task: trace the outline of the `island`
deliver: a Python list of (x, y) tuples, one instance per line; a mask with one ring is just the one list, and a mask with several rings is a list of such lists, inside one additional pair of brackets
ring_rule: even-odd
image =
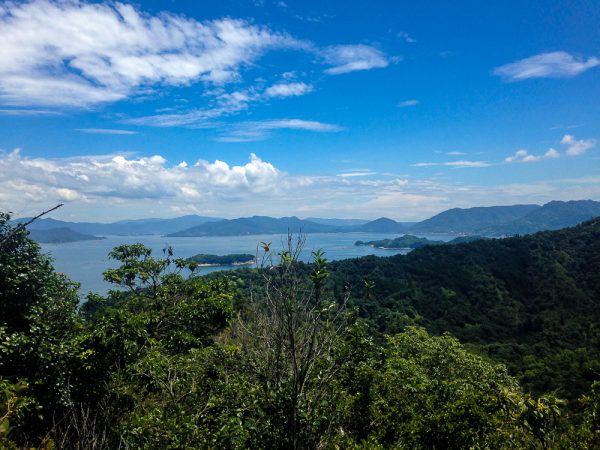
[(387, 239), (372, 241), (356, 241), (355, 246), (368, 246), (385, 249), (414, 249), (429, 245), (442, 245), (468, 243), (476, 240), (487, 239), (480, 236), (460, 236), (448, 242), (426, 239), (428, 238), (422, 238), (412, 235), (406, 235), (393, 239)]
[(355, 246), (370, 246), (378, 248), (391, 249), (414, 249), (422, 247), (426, 245), (439, 245), (445, 242), (431, 240), (411, 235), (405, 235), (394, 239), (387, 239), (372, 241), (362, 241), (360, 240), (355, 242)]
[(80, 233), (64, 226), (60, 228), (44, 229), (37, 229), (29, 230), (29, 237), (34, 240), (40, 243), (68, 243), (81, 241), (98, 240), (106, 239), (106, 237), (96, 236), (90, 234)]
[(196, 265), (205, 267), (216, 266), (247, 265), (254, 264), (255, 260), (255, 256), (250, 254), (236, 254), (220, 255), (202, 254), (198, 254), (186, 259), (186, 261), (190, 263), (195, 263)]

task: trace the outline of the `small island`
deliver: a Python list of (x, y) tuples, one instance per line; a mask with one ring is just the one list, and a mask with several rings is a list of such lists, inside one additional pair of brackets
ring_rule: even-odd
[(202, 254), (198, 254), (186, 259), (187, 262), (196, 263), (196, 265), (204, 267), (216, 266), (247, 265), (253, 264), (255, 261), (254, 255), (248, 254), (236, 254), (220, 255)]
[(479, 236), (460, 236), (448, 242), (426, 239), (428, 238), (421, 238), (411, 235), (406, 235), (393, 239), (386, 239), (374, 241), (356, 241), (355, 246), (369, 246), (384, 249), (415, 249), (429, 245), (443, 245), (467, 243), (486, 238)]
[(422, 247), (426, 245), (437, 245), (444, 244), (444, 242), (431, 240), (411, 235), (406, 235), (393, 239), (386, 239), (374, 241), (356, 241), (355, 246), (371, 246), (376, 248), (391, 249), (414, 249)]

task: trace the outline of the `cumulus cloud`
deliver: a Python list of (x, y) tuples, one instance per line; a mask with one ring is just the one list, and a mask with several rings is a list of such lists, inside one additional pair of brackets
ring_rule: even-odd
[[(526, 149), (519, 149), (515, 154), (505, 158), (504, 162), (509, 163), (525, 163), (538, 162), (547, 159), (555, 159), (561, 156), (560, 152), (554, 148), (550, 148), (542, 155), (538, 155), (530, 154)], [(595, 146), (597, 142), (593, 139), (583, 140), (577, 140), (571, 135), (564, 135), (560, 143), (566, 147), (565, 154), (569, 156), (580, 156)]]
[(0, 158), (0, 190), (15, 203), (64, 200), (69, 201), (79, 200), (96, 201), (107, 199), (142, 201), (152, 199), (171, 199), (176, 202), (219, 196), (243, 196), (254, 195), (283, 188), (291, 183), (286, 174), (254, 154), (250, 155), (249, 162), (244, 165), (231, 165), (218, 159), (213, 162), (201, 160), (192, 165), (184, 163), (169, 165), (164, 157), (158, 155), (137, 158), (120, 155), (88, 156), (61, 159), (29, 158), (22, 156), (18, 149)]
[(567, 147), (566, 154), (570, 156), (578, 156), (583, 154), (594, 147), (597, 143), (595, 139), (581, 140), (576, 140), (573, 135), (564, 135), (560, 143)]
[(276, 84), (271, 86), (265, 90), (265, 95), (268, 97), (281, 97), (300, 96), (308, 93), (312, 91), (313, 87), (311, 85), (301, 82), (295, 83), (282, 83)]
[(514, 155), (509, 156), (505, 158), (505, 163), (522, 162), (533, 162), (541, 160), (542, 157), (529, 154), (527, 150), (523, 149), (519, 149)]
[(594, 57), (584, 58), (575, 56), (563, 51), (552, 52), (539, 54), (511, 63), (495, 68), (493, 72), (496, 75), (501, 77), (507, 81), (520, 81), (533, 78), (562, 78), (573, 77), (600, 64), (600, 59)]
[(162, 155), (138, 156), (119, 154), (52, 159), (48, 158), (28, 158), (17, 150), (7, 154), (0, 153), (0, 210), (14, 211), (17, 216), (31, 215), (59, 202), (69, 203), (57, 213), (64, 219), (84, 221), (99, 220), (109, 221), (128, 218), (163, 217), (192, 213), (225, 217), (236, 217), (259, 214), (277, 216), (296, 214), (354, 217), (358, 210), (364, 218), (376, 218), (395, 210), (395, 218), (407, 220), (423, 219), (447, 208), (532, 202), (542, 203), (555, 199), (595, 198), (600, 196), (600, 185), (595, 177), (500, 185), (480, 185), (446, 181), (438, 177), (421, 179), (390, 174), (373, 174), (369, 178), (290, 174), (253, 154), (245, 164), (233, 164), (222, 160), (170, 163)]
[(550, 148), (545, 154), (541, 155), (536, 155), (530, 154), (527, 150), (523, 149), (516, 151), (514, 155), (509, 156), (505, 158), (504, 162), (509, 163), (528, 163), (537, 162), (541, 161), (545, 159), (554, 159), (560, 157), (560, 153), (556, 150), (554, 148)]
[(284, 34), (251, 24), (247, 21), (228, 18), (202, 22), (169, 13), (150, 15), (124, 3), (87, 3), (77, 0), (61, 1), (36, 0), (26, 3), (7, 2), (0, 6), (0, 99), (7, 104), (35, 104), (69, 106), (85, 106), (124, 99), (142, 89), (157, 86), (183, 86), (200, 81), (219, 84), (238, 79), (240, 68), (253, 62), (267, 51), (277, 48), (308, 49), (311, 45)]
[(321, 55), (326, 63), (334, 66), (324, 71), (328, 74), (337, 75), (355, 71), (369, 70), (376, 68), (386, 68), (389, 64), (389, 60), (383, 52), (371, 46), (359, 44), (361, 45), (339, 45), (327, 47), (321, 51)]

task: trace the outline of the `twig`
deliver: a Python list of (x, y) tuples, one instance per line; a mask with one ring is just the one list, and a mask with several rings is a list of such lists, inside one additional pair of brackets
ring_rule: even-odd
[(59, 204), (52, 208), (43, 212), (32, 218), (28, 221), (24, 223), (21, 223), (13, 229), (5, 236), (0, 240), (0, 247), (14, 235), (41, 217), (63, 206), (63, 204)]

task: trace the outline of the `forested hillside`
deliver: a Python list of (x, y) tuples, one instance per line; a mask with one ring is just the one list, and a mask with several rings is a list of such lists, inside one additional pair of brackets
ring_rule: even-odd
[[(103, 274), (117, 289), (104, 296), (92, 295), (78, 308), (77, 286), (57, 272), (25, 230), (11, 226), (8, 215), (0, 214), (0, 448), (87, 449), (142, 448), (266, 448), (270, 449), (355, 448), (565, 448), (599, 448), (600, 383), (590, 384), (598, 375), (598, 242), (599, 220), (573, 229), (523, 238), (424, 248), (404, 257), (358, 259), (329, 265), (321, 251), (314, 251), (311, 265), (298, 262), (304, 236), (277, 251), (264, 242), (258, 268), (204, 277), (194, 274), (195, 263), (176, 258), (169, 247), (159, 258), (141, 244), (116, 246), (108, 256), (119, 265)], [(495, 359), (506, 360), (529, 388), (561, 387), (557, 392), (530, 393)], [(567, 403), (560, 397), (573, 397), (585, 388), (585, 394)], [(494, 357), (481, 356), (480, 349)]]
[(557, 389), (560, 395), (573, 398), (582, 393), (600, 374), (600, 218), (576, 227), (521, 237), (492, 240), (483, 240), (457, 245), (427, 246), (410, 253), (387, 258), (367, 257), (331, 263), (334, 288), (339, 294), (346, 285), (353, 285), (352, 297), (361, 314), (381, 333), (394, 333), (402, 330), (408, 325), (421, 325), (434, 334), (449, 332), (471, 347), (505, 363), (526, 387), (538, 392)]

